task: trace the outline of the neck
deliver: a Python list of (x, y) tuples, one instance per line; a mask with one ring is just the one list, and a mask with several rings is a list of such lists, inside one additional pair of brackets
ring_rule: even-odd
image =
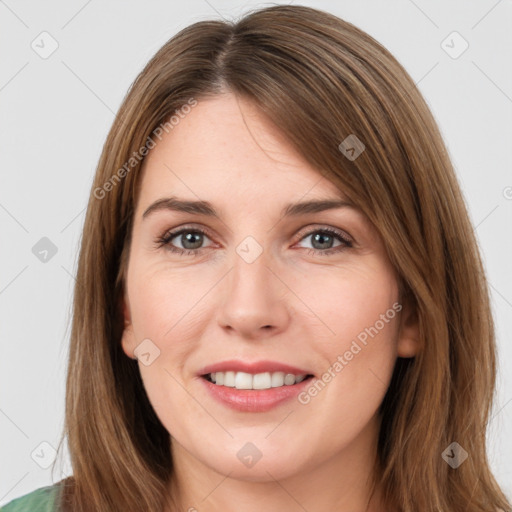
[(375, 416), (360, 434), (341, 452), (333, 454), (329, 459), (314, 463), (289, 477), (278, 480), (271, 477), (272, 469), (268, 470), (269, 479), (265, 481), (249, 481), (232, 478), (227, 474), (219, 473), (196, 458), (171, 438), (171, 449), (173, 460), (174, 472), (170, 487), (170, 492), (179, 506), (178, 510), (194, 512), (216, 512), (220, 511), (255, 512), (262, 509), (279, 510), (294, 512), (323, 512), (327, 510), (358, 512), (380, 512), (384, 511), (380, 485), (372, 486), (372, 480), (376, 466), (376, 456), (379, 422)]

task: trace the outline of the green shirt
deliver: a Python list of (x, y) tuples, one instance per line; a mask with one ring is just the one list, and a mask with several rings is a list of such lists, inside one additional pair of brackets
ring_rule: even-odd
[(59, 488), (59, 484), (55, 484), (55, 485), (43, 487), (29, 493), (13, 500), (0, 508), (0, 512), (56, 512), (56, 507)]

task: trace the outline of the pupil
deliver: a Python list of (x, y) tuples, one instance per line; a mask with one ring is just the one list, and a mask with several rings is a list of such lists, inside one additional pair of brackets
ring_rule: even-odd
[[(201, 241), (202, 234), (198, 233), (189, 233), (185, 235), (184, 234), (182, 242), (183, 241), (186, 243), (183, 243), (183, 247), (187, 249), (195, 249), (200, 247), (201, 245), (202, 239)], [(196, 241), (194, 246), (193, 238), (195, 237), (199, 237), (199, 242)], [(187, 246), (188, 241), (192, 243), (193, 247), (191, 247)]]
[[(320, 243), (321, 245), (323, 240), (324, 242), (322, 243), (325, 243), (325, 239), (329, 240), (327, 241), (333, 241), (328, 239), (332, 239), (331, 235), (329, 235), (325, 234), (319, 233), (313, 236), (313, 242), (320, 241)], [(327, 248), (325, 247), (319, 247), (322, 248)]]

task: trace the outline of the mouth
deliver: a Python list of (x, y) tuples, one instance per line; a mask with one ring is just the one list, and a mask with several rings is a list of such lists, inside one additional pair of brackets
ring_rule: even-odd
[(268, 411), (289, 402), (309, 385), (314, 376), (308, 369), (294, 366), (277, 361), (264, 360), (256, 361), (250, 361), (238, 359), (231, 359), (205, 366), (196, 373), (208, 396), (226, 407), (242, 412), (259, 413)]
[(272, 372), (265, 372), (253, 374), (240, 371), (218, 371), (201, 375), (202, 378), (217, 386), (232, 388), (239, 390), (264, 390), (274, 388), (279, 388), (293, 386), (314, 377), (312, 374), (300, 374), (288, 373), (280, 371)]

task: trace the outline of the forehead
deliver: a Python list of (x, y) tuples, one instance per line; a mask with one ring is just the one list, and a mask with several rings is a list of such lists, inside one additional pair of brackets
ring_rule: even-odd
[(148, 154), (144, 162), (139, 204), (141, 206), (167, 193), (196, 199), (205, 198), (218, 203), (242, 201), (251, 202), (255, 206), (263, 201), (274, 201), (307, 198), (344, 197), (335, 185), (327, 180), (303, 159), (273, 124), (265, 118), (253, 104), (232, 94), (228, 93), (216, 97), (198, 101), (197, 105), (181, 116), (176, 124), (161, 135), (161, 140), (153, 138), (156, 145)]

